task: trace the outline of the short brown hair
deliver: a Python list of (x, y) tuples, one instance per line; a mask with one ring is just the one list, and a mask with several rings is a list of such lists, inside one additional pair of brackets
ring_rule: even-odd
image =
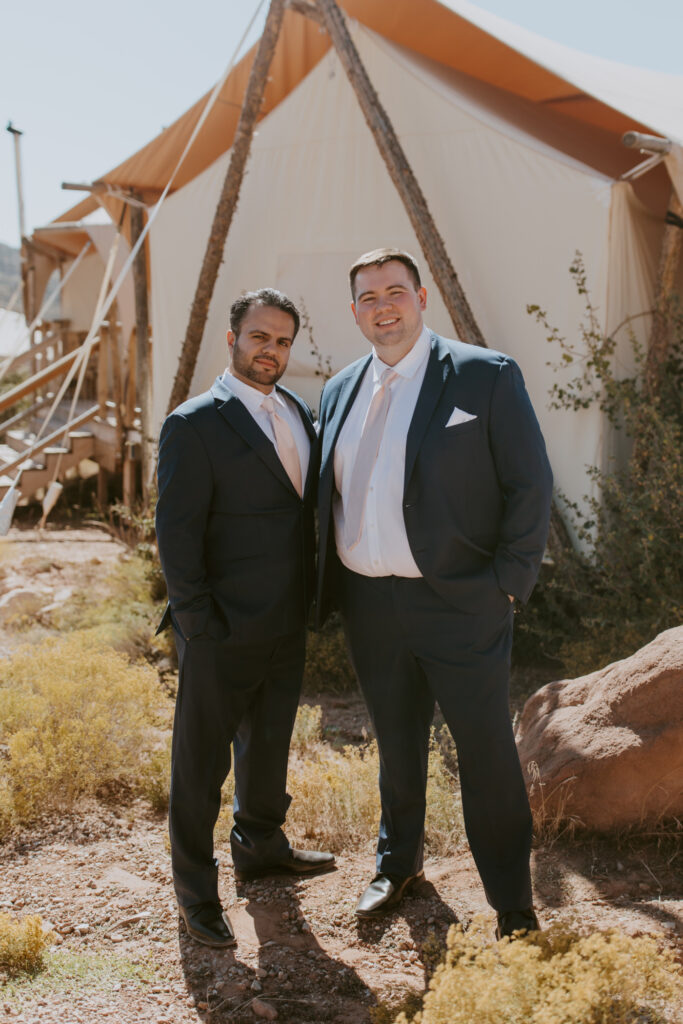
[(355, 300), (354, 286), (356, 277), (360, 270), (372, 266), (381, 266), (392, 261), (400, 262), (407, 268), (413, 280), (416, 290), (421, 287), (421, 281), (417, 263), (412, 255), (405, 251), (389, 247), (384, 247), (373, 250), (364, 254), (358, 258), (350, 268), (349, 277), (352, 296)]
[(300, 314), (297, 308), (289, 298), (276, 289), (266, 287), (258, 290), (245, 292), (234, 301), (230, 309), (230, 328), (235, 336), (239, 337), (242, 323), (249, 309), (257, 305), (280, 309), (292, 317), (294, 323), (293, 340), (298, 332), (300, 324)]

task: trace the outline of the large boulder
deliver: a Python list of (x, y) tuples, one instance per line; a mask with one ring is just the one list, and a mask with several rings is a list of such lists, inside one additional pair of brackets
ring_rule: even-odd
[(534, 694), (526, 703), (517, 727), (517, 742), (534, 812), (544, 818), (577, 819), (587, 827), (602, 830), (654, 823), (664, 818), (683, 817), (683, 626), (667, 630), (630, 657), (581, 678), (549, 683)]

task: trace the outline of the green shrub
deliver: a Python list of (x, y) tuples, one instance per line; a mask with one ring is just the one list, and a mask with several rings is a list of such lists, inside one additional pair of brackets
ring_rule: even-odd
[(357, 689), (356, 678), (349, 659), (343, 629), (338, 615), (332, 614), (320, 631), (308, 633), (306, 660), (303, 684), (303, 692), (308, 694), (325, 693), (342, 693)]
[(680, 989), (683, 976), (670, 951), (661, 951), (652, 936), (633, 938), (612, 930), (584, 935), (558, 924), (543, 932), (487, 946), (491, 925), (483, 919), (476, 919), (466, 934), (460, 925), (450, 928), (445, 961), (435, 970), (421, 1009), (413, 1018), (401, 1012), (395, 1024), (518, 1024), (633, 1024), (637, 1021), (664, 1022), (667, 1005)]
[(614, 431), (620, 431), (631, 451), (624, 466), (605, 471), (593, 466), (587, 476), (596, 484), (597, 496), (585, 498), (583, 508), (562, 498), (576, 533), (589, 552), (586, 557), (571, 549), (556, 553), (554, 572), (538, 586), (527, 608), (517, 618), (517, 653), (525, 648), (559, 659), (570, 673), (579, 674), (624, 657), (683, 619), (683, 585), (680, 554), (683, 537), (683, 316), (671, 313), (671, 327), (676, 339), (655, 387), (646, 384), (646, 356), (631, 331), (630, 336), (634, 368), (632, 375), (620, 376), (615, 361), (616, 340), (601, 333), (596, 312), (590, 301), (583, 262), (578, 255), (571, 269), (579, 293), (586, 299), (586, 316), (581, 328), (581, 346), (573, 347), (549, 323), (547, 314), (536, 306), (527, 307), (547, 332), (548, 340), (561, 349), (561, 367), (578, 368), (570, 382), (556, 383), (551, 392), (551, 407), (569, 412), (597, 405)]
[(124, 655), (101, 644), (96, 632), (77, 631), (59, 639), (51, 638), (23, 647), (0, 665), (0, 740), (8, 754), (0, 764), (0, 798), (6, 825), (9, 819), (28, 822), (43, 811), (70, 807), (80, 797), (123, 787), (136, 789), (146, 759), (159, 743), (158, 725), (167, 725), (170, 709), (161, 696), (155, 672), (148, 666), (131, 664)]

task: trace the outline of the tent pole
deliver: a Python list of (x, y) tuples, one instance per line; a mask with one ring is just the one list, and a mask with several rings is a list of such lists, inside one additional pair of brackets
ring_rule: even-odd
[(674, 294), (676, 278), (683, 248), (683, 206), (679, 200), (675, 189), (673, 188), (667, 211), (655, 288), (654, 313), (646, 360), (646, 378), (648, 390), (653, 394), (657, 391), (664, 365), (669, 355), (672, 341), (672, 298)]
[(225, 243), (238, 200), (255, 126), (261, 110), (268, 74), (279, 36), (285, 8), (285, 0), (272, 0), (250, 74), (238, 124), (232, 144), (230, 162), (216, 209), (192, 306), (188, 325), (168, 406), (168, 413), (185, 399), (188, 395), (220, 265), (223, 259)]
[[(149, 327), (146, 244), (142, 244), (133, 262), (133, 271), (136, 319), (136, 367), (137, 399), (140, 409), (141, 439), (141, 485), (143, 506), (147, 510), (149, 498), (150, 443), (150, 385), (149, 362)], [(131, 247), (135, 246), (144, 228), (144, 212), (141, 206), (131, 204), (128, 208), (130, 212)]]
[(362, 111), (392, 180), (400, 196), (431, 272), (459, 337), (463, 341), (485, 347), (486, 343), (473, 314), (419, 184), (413, 172), (387, 113), (381, 103), (347, 29), (344, 16), (335, 0), (317, 0), (317, 6), (323, 15), (325, 27), (358, 99)]

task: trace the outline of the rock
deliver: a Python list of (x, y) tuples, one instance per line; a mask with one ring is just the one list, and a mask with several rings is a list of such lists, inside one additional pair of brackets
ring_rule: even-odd
[(254, 999), (251, 1004), (251, 1008), (256, 1016), (269, 1020), (275, 1020), (278, 1016), (277, 1010), (270, 1004), (259, 999)]
[(262, 991), (262, 985), (260, 981), (254, 978), (250, 986), (251, 990), (258, 993)]
[(586, 827), (603, 830), (655, 823), (663, 817), (683, 817), (683, 626), (662, 632), (656, 639), (630, 657), (581, 678), (550, 683), (533, 695), (525, 705), (516, 731), (521, 762), (529, 784), (532, 809), (544, 819), (577, 819)]
[(90, 930), (90, 925), (87, 923), (80, 923), (75, 925), (73, 930), (79, 935), (83, 935), (87, 934)]
[(0, 597), (0, 623), (9, 625), (14, 621), (19, 621), (25, 617), (32, 618), (39, 612), (46, 602), (47, 598), (46, 594), (24, 588), (16, 588), (9, 591)]

